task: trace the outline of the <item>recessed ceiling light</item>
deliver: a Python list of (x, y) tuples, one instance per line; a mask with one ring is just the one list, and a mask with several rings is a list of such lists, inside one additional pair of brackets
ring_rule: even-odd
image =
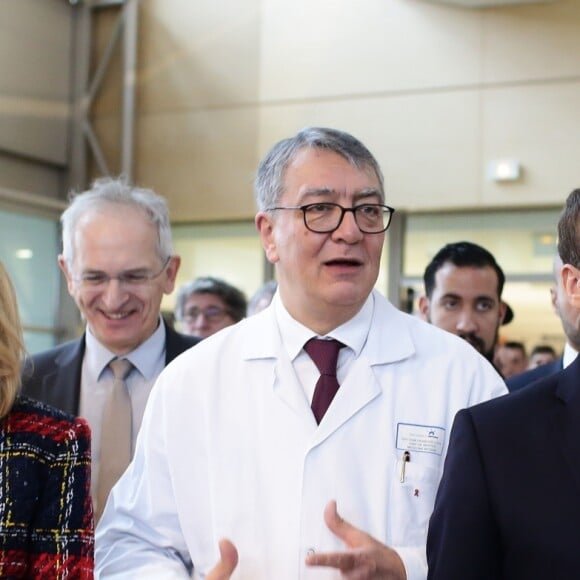
[(22, 249), (18, 249), (15, 253), (17, 258), (20, 259), (24, 260), (31, 259), (33, 256), (33, 252), (31, 249), (27, 248), (23, 248)]

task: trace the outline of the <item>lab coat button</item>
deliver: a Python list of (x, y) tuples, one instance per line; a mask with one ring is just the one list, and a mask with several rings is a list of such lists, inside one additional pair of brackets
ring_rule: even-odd
[(307, 556), (311, 556), (311, 555), (315, 554), (315, 549), (313, 548), (309, 548), (306, 553)]

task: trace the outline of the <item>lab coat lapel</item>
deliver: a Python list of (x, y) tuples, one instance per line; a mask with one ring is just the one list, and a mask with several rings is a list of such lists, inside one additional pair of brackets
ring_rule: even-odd
[(354, 361), (346, 377), (316, 431), (314, 445), (319, 444), (348, 421), (374, 399), (382, 394), (382, 390), (367, 360), (360, 358)]
[(348, 421), (379, 396), (383, 396), (383, 386), (385, 382), (385, 368), (388, 364), (408, 358), (414, 354), (415, 347), (403, 314), (391, 305), (385, 298), (375, 291), (373, 319), (365, 346), (357, 358), (352, 364), (336, 395), (317, 430), (315, 444), (321, 442)]
[(298, 415), (305, 418), (309, 423), (312, 421), (316, 424), (315, 420), (303, 389), (299, 382), (294, 369), (288, 357), (280, 346), (277, 360), (275, 365), (273, 389), (276, 396), (277, 396)]
[(283, 347), (273, 309), (270, 307), (244, 321), (249, 327), (248, 335), (259, 337), (257, 340), (244, 343), (242, 354), (245, 360), (254, 361), (259, 364), (253, 365), (253, 373), (260, 384), (269, 385), (275, 397), (279, 398), (285, 406), (310, 423), (310, 418), (316, 424), (302, 387), (299, 382), (293, 367)]
[(247, 319), (245, 323), (254, 327), (250, 334), (261, 338), (254, 342), (248, 342), (244, 347), (244, 359), (272, 359), (267, 363), (272, 364), (264, 378), (271, 381), (273, 392), (286, 405), (306, 421), (315, 433), (315, 444), (319, 443), (330, 435), (376, 398), (382, 394), (382, 387), (378, 375), (382, 373), (381, 367), (413, 355), (415, 349), (404, 314), (391, 305), (385, 298), (375, 291), (375, 309), (369, 335), (361, 353), (351, 366), (338, 392), (318, 428), (302, 386), (299, 382), (290, 360), (284, 351), (272, 307)]

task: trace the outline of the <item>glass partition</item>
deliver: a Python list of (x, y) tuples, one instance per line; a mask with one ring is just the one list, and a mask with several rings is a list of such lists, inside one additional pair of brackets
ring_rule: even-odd
[(16, 290), (21, 318), (24, 329), (24, 338), (28, 352), (33, 353), (52, 347), (56, 343), (57, 329), (55, 323), (58, 309), (60, 273), (57, 263), (57, 257), (59, 249), (59, 237), (58, 224), (54, 219), (15, 213), (0, 211), (0, 258), (8, 271)]

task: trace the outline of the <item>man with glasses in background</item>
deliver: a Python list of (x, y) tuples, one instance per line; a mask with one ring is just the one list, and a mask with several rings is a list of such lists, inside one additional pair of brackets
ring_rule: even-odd
[(426, 577), (425, 534), (447, 447), (447, 432), (458, 409), (507, 392), (504, 384), (491, 365), (464, 341), (395, 308), (375, 288), (385, 236), (394, 209), (384, 204), (383, 176), (375, 159), (363, 144), (349, 134), (331, 129), (309, 128), (275, 145), (260, 164), (256, 181), (258, 211), (255, 220), (267, 259), (275, 265), (278, 291), (268, 308), (208, 338), (163, 371), (149, 400), (134, 460), (112, 492), (96, 536), (96, 578), (187, 578), (191, 572), (209, 580), (225, 580), (235, 571), (236, 577), (255, 580), (356, 577), (418, 580)]
[(240, 321), (246, 316), (247, 302), (245, 295), (242, 291), (221, 279), (207, 276), (209, 277), (200, 277), (185, 283), (179, 288), (176, 298), (175, 313), (176, 320), (181, 324), (181, 331), (186, 334), (205, 338), (224, 328)]
[[(31, 357), (23, 371), (23, 390), (25, 394), (88, 420), (92, 434), (92, 476), (91, 489), (97, 516), (102, 512), (108, 492), (130, 460), (148, 396), (156, 378), (167, 363), (200, 340), (178, 334), (163, 322), (160, 312), (162, 296), (172, 292), (181, 260), (173, 252), (168, 208), (164, 199), (150, 190), (133, 187), (122, 180), (105, 178), (95, 181), (91, 189), (75, 196), (61, 217), (63, 249), (58, 261), (67, 281), (69, 293), (74, 299), (86, 324), (86, 330), (80, 338)], [(123, 377), (115, 377), (117, 367), (122, 370)]]

